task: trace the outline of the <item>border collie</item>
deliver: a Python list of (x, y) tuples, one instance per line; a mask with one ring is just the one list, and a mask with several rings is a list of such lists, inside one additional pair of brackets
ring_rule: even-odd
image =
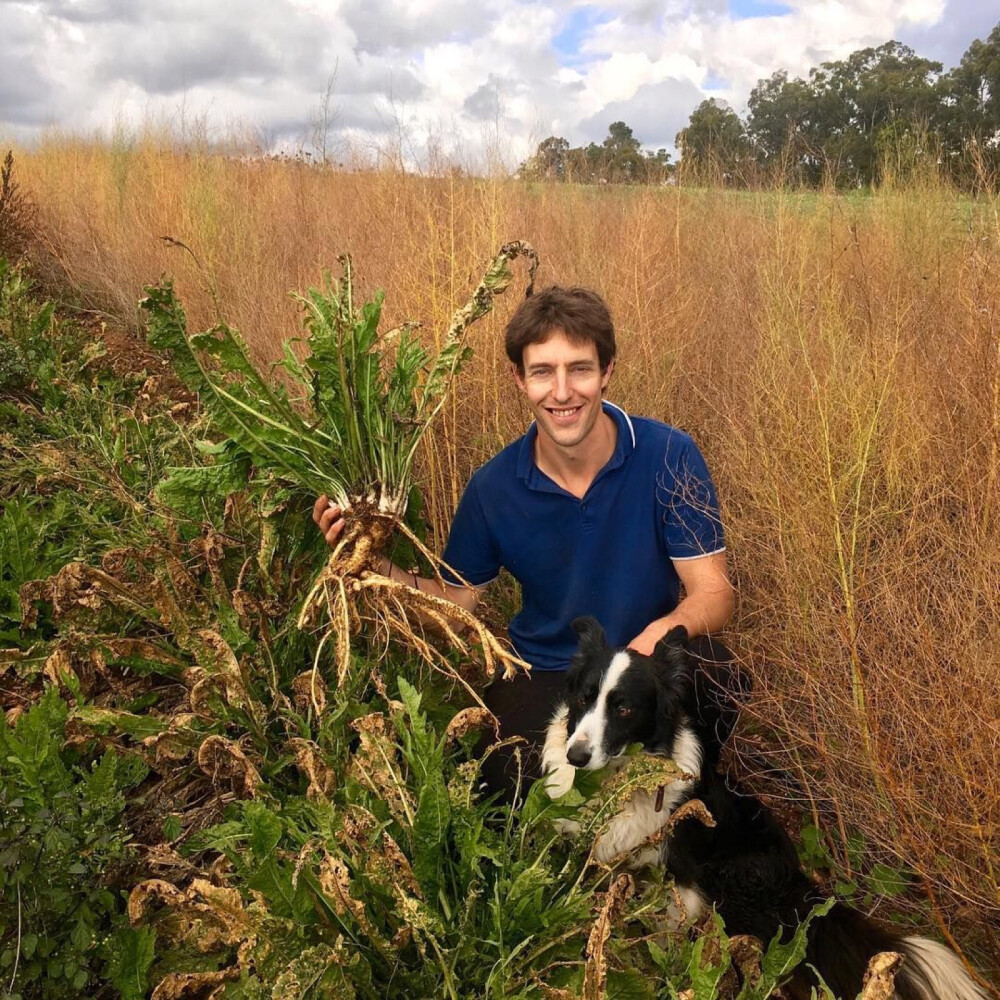
[[(686, 775), (652, 795), (640, 791), (603, 832), (593, 851), (600, 862), (634, 851), (667, 824), (671, 813), (688, 800), (701, 799), (717, 824), (708, 828), (696, 817), (678, 820), (665, 838), (658, 854), (678, 889), (687, 920), (695, 921), (712, 907), (719, 911), (729, 936), (750, 934), (768, 943), (779, 930), (795, 928), (824, 897), (802, 870), (790, 839), (759, 799), (731, 788), (714, 772), (721, 746), (703, 707), (698, 705), (694, 663), (683, 626), (672, 629), (658, 644), (651, 657), (607, 646), (602, 628), (593, 617), (574, 621), (580, 644), (567, 678), (567, 699), (558, 706), (548, 729), (543, 754), (546, 787), (552, 797), (559, 797), (572, 786), (575, 768), (598, 769), (615, 760), (630, 744), (641, 743), (648, 752), (672, 757)], [(905, 956), (895, 986), (897, 1000), (987, 1000), (987, 995), (969, 976), (955, 953), (928, 938), (900, 936), (840, 902), (809, 925), (806, 958), (787, 987), (795, 997), (808, 997), (817, 984), (808, 967), (815, 967), (835, 996), (853, 998), (860, 994), (869, 960), (879, 952), (894, 951)]]

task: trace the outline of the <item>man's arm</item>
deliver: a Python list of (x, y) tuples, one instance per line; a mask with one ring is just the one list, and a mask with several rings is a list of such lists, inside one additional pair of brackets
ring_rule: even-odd
[[(471, 613), (475, 610), (481, 595), (481, 588), (443, 585), (436, 579), (420, 577), (412, 574), (391, 562), (387, 557), (383, 557), (380, 567), (381, 574), (397, 582), (406, 584), (434, 596), (446, 599), (460, 606)], [(328, 546), (333, 550), (345, 526), (345, 522), (341, 509), (335, 505), (331, 506), (328, 498), (324, 495), (318, 498), (313, 509), (313, 519), (321, 531)]]
[(645, 655), (651, 655), (658, 640), (676, 625), (684, 625), (690, 637), (714, 632), (724, 627), (729, 621), (735, 609), (735, 591), (729, 579), (725, 550), (698, 558), (671, 560), (684, 587), (685, 596), (671, 613), (650, 623), (628, 646)]

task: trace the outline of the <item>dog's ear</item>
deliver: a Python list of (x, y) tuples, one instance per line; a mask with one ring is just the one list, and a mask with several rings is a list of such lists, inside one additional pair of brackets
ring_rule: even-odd
[(689, 637), (686, 626), (679, 624), (670, 629), (657, 643), (657, 647), (672, 648), (680, 645), (686, 649), (688, 645)]
[(656, 664), (659, 677), (682, 698), (687, 694), (693, 682), (693, 666), (688, 647), (688, 634), (684, 625), (677, 625), (671, 629), (659, 640), (654, 648), (652, 656)]
[(584, 616), (574, 619), (571, 624), (578, 636), (578, 649), (582, 652), (603, 650), (606, 646), (606, 639), (604, 631), (597, 619), (591, 616)]
[(655, 725), (652, 739), (646, 748), (652, 752), (671, 755), (678, 726), (684, 713), (685, 691), (676, 684), (673, 679), (664, 674), (657, 674), (655, 678), (656, 684), (656, 706)]

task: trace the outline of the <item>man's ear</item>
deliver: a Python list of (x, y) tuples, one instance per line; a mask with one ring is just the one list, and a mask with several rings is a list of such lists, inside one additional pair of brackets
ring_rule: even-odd
[(615, 361), (612, 359), (602, 374), (601, 383), (601, 388), (602, 390), (606, 388), (609, 382), (615, 366)]
[(571, 624), (578, 636), (578, 647), (580, 651), (603, 650), (606, 645), (606, 639), (604, 631), (597, 619), (591, 616), (584, 616), (574, 619)]
[(510, 362), (510, 369), (517, 387), (523, 392), (525, 392), (526, 388), (523, 371), (518, 364), (514, 362)]

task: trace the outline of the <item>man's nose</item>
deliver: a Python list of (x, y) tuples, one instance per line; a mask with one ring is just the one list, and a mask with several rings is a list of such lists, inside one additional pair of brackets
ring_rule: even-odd
[(578, 743), (570, 746), (567, 751), (567, 759), (570, 764), (578, 768), (586, 767), (592, 756), (592, 752), (587, 744)]
[(555, 374), (555, 381), (553, 393), (556, 399), (560, 401), (568, 400), (571, 394), (568, 373), (558, 369)]

